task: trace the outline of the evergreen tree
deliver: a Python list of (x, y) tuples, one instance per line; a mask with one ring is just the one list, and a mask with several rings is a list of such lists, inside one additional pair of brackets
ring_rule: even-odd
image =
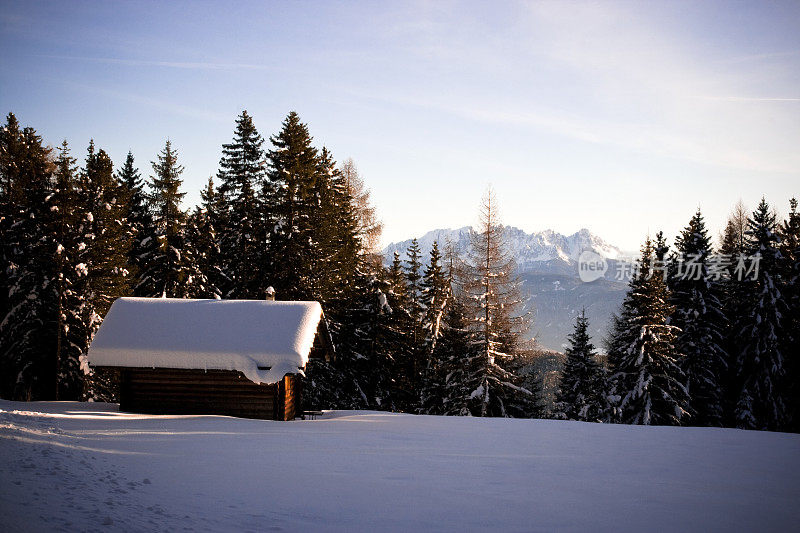
[(466, 263), (465, 278), (462, 283), (470, 328), (475, 337), (475, 343), (479, 350), (468, 363), (468, 380), (470, 391), (470, 412), (476, 416), (531, 416), (534, 410), (535, 394), (520, 386), (521, 379), (508, 369), (512, 364), (524, 326), (524, 316), (516, 313), (522, 303), (518, 281), (515, 277), (515, 266), (504, 239), (504, 228), (500, 225), (496, 200), (490, 190), (484, 197), (481, 212), (481, 225), (478, 232), (473, 232), (470, 252)]
[(442, 319), (446, 312), (451, 296), (451, 282), (446, 276), (441, 264), (442, 259), (439, 250), (438, 243), (434, 241), (430, 254), (429, 262), (424, 272), (421, 284), (421, 306), (425, 313), (422, 322), (422, 326), (425, 336), (426, 345), (428, 353), (432, 352), (440, 335), (440, 327)]
[(746, 234), (748, 214), (743, 202), (739, 201), (728, 218), (718, 253), (710, 258), (709, 267), (715, 270), (713, 277), (719, 279), (722, 294), (721, 299), (724, 319), (723, 340), (723, 350), (727, 354), (726, 369), (723, 374), (721, 383), (723, 403), (723, 424), (727, 427), (736, 427), (736, 407), (740, 390), (738, 376), (738, 333), (734, 327), (738, 317), (746, 314), (747, 287), (738, 279), (734, 270), (740, 258), (746, 254)]
[(475, 341), (475, 335), (470, 329), (464, 306), (457, 298), (448, 307), (441, 331), (441, 336), (435, 346), (432, 358), (432, 372), (436, 379), (434, 383), (437, 387), (424, 398), (423, 407), (428, 414), (439, 414), (455, 416), (468, 416), (472, 414), (470, 408), (473, 401), (471, 397), (474, 388), (470, 388), (474, 383), (473, 366), (480, 357), (480, 347)]
[(621, 313), (615, 317), (609, 347), (609, 361), (612, 367), (612, 396), (616, 401), (616, 420), (630, 424), (655, 425), (678, 425), (686, 414), (688, 406), (688, 399), (684, 383), (685, 377), (680, 367), (679, 355), (674, 348), (675, 337), (680, 331), (667, 322), (674, 309), (669, 303), (669, 292), (662, 276), (654, 274), (650, 267), (655, 257), (655, 251), (652, 241), (648, 238), (643, 246), (639, 269), (631, 279), (628, 292), (623, 302)]
[(740, 280), (737, 275), (736, 281), (742, 283), (745, 291), (744, 313), (740, 315), (734, 327), (738, 338), (737, 365), (739, 390), (736, 411), (737, 427), (745, 429), (761, 429), (776, 430), (783, 429), (787, 422), (786, 404), (787, 400), (784, 388), (784, 355), (782, 351), (786, 333), (784, 319), (786, 315), (786, 306), (780, 291), (782, 283), (780, 269), (780, 243), (776, 218), (763, 198), (748, 221), (746, 251), (751, 258), (758, 260), (758, 275), (745, 276)]
[(562, 375), (556, 401), (556, 410), (555, 417), (561, 419), (598, 422), (604, 419), (606, 406), (604, 394), (605, 388), (603, 367), (597, 362), (597, 355), (588, 333), (588, 320), (584, 311), (577, 317), (574, 332), (568, 338), (570, 344), (565, 351), (566, 361)]
[(399, 336), (406, 337), (405, 350), (398, 354), (398, 361), (400, 365), (400, 385), (406, 396), (402, 407), (407, 410), (414, 410), (419, 399), (426, 349), (423, 328), (424, 309), (422, 299), (423, 283), (421, 252), (417, 239), (413, 239), (406, 253), (408, 258), (405, 269), (406, 286), (405, 290), (406, 300), (402, 311), (407, 315), (407, 319), (397, 322)]
[(141, 243), (148, 249), (142, 259), (146, 266), (140, 276), (137, 291), (144, 296), (157, 297), (187, 297), (196, 292), (196, 284), (202, 281), (191, 256), (191, 251), (186, 245), (186, 214), (179, 206), (185, 193), (179, 191), (182, 181), (180, 177), (184, 169), (178, 162), (178, 154), (172, 147), (171, 142), (167, 140), (164, 148), (152, 163), (153, 173), (149, 182), (148, 203), (153, 222), (153, 231)]
[(784, 222), (780, 230), (781, 243), (780, 247), (781, 255), (781, 261), (782, 293), (788, 309), (785, 325), (786, 335), (784, 339), (783, 353), (786, 358), (786, 381), (785, 394), (789, 401), (787, 406), (788, 412), (788, 430), (795, 432), (800, 432), (800, 358), (795, 347), (800, 344), (800, 214), (797, 209), (798, 201), (793, 197), (790, 201), (790, 212), (788, 217)]
[(267, 234), (263, 218), (263, 210), (258, 192), (264, 188), (266, 173), (263, 145), (263, 139), (256, 129), (246, 110), (237, 119), (233, 142), (223, 145), (218, 178), (220, 182), (219, 191), (224, 201), (227, 225), (221, 231), (222, 258), (226, 259), (225, 278), (231, 282), (225, 291), (225, 296), (232, 298), (262, 298), (268, 285), (264, 278), (264, 268)]
[(688, 393), (690, 398), (689, 409), (692, 415), (690, 423), (700, 426), (722, 426), (723, 409), (721, 384), (727, 364), (727, 357), (722, 347), (725, 318), (722, 311), (720, 283), (710, 273), (708, 264), (711, 258), (711, 245), (702, 215), (699, 209), (676, 241), (676, 247), (680, 260), (680, 269), (669, 278), (671, 301), (675, 308), (669, 323), (680, 329), (675, 340), (676, 351), (682, 355), (682, 368), (686, 376)]
[(351, 298), (357, 272), (362, 266), (362, 240), (360, 236), (354, 201), (350, 194), (330, 152), (323, 147), (318, 159), (317, 176), (312, 194), (315, 200), (310, 206), (308, 222), (309, 237), (311, 241), (308, 292), (311, 297), (322, 302), (335, 314), (342, 304)]
[(403, 268), (399, 253), (396, 250), (393, 255), (392, 262), (388, 270), (387, 278), (392, 292), (399, 297), (401, 295), (405, 298), (407, 298), (407, 287)]
[(127, 207), (127, 226), (131, 241), (130, 250), (128, 256), (128, 265), (134, 288), (138, 283), (139, 275), (144, 269), (143, 258), (148, 256), (148, 247), (142, 244), (143, 240), (154, 231), (152, 218), (147, 205), (147, 198), (144, 188), (144, 182), (138, 169), (135, 165), (134, 158), (129, 150), (124, 164), (116, 174), (116, 178), (123, 188), (124, 197), (122, 201)]
[(1, 301), (3, 315), (0, 322), (0, 397), (21, 400), (55, 399), (58, 393), (59, 362), (56, 358), (57, 318), (54, 311), (57, 307), (55, 288), (53, 281), (56, 245), (54, 241), (51, 206), (54, 166), (51, 160), (51, 150), (43, 145), (41, 137), (30, 127), (22, 128), (14, 115), (10, 113), (0, 135), (0, 226), (2, 230), (2, 264), (0, 268), (3, 283)]
[(311, 145), (312, 140), (307, 126), (301, 122), (297, 113), (291, 112), (283, 122), (281, 131), (275, 136), (270, 137), (273, 148), (267, 152), (268, 172), (262, 195), (265, 206), (265, 217), (273, 228), (270, 234), (268, 261), (271, 283), (284, 300), (309, 299), (309, 289), (314, 241), (310, 233), (311, 210), (316, 200), (314, 194), (318, 171), (318, 151)]
[(334, 329), (332, 333), (336, 342), (336, 360), (334, 364), (314, 361), (307, 371), (307, 382), (311, 391), (309, 398), (313, 405), (321, 407), (328, 406), (347, 409), (370, 408), (386, 410), (396, 410), (395, 362), (392, 356), (395, 338), (390, 325), (394, 312), (389, 304), (385, 290), (389, 287), (371, 274), (359, 273), (356, 283), (358, 290), (354, 291), (354, 297), (349, 306), (332, 325)]
[[(90, 344), (101, 322), (114, 300), (129, 293), (130, 280), (128, 268), (128, 261), (131, 245), (131, 236), (127, 223), (129, 189), (114, 176), (112, 161), (103, 149), (95, 151), (94, 143), (90, 142), (84, 168), (79, 175), (77, 195), (80, 216), (77, 227), (76, 279), (72, 289), (73, 302), (69, 310), (75, 324), (69, 328), (67, 338), (74, 348), (81, 350), (81, 356), (85, 359)], [(71, 395), (75, 400), (82, 393), (91, 398), (108, 399), (109, 383), (103, 378), (88, 371), (88, 367), (73, 359), (68, 359), (70, 375), (80, 376), (73, 379), (74, 384), (86, 385), (86, 391), (74, 391)], [(89, 375), (89, 379), (83, 380), (81, 366)]]
[(85, 295), (77, 287), (84, 272), (83, 268), (76, 268), (79, 262), (79, 257), (85, 245), (80, 246), (81, 240), (80, 226), (84, 210), (79, 199), (79, 179), (76, 159), (71, 156), (68, 144), (65, 139), (60, 147), (55, 163), (54, 184), (55, 188), (50, 197), (54, 243), (54, 288), (56, 300), (56, 339), (55, 354), (57, 373), (59, 384), (56, 390), (56, 398), (61, 399), (64, 393), (72, 399), (83, 394), (83, 380), (74, 378), (82, 378), (79, 361), (84, 352), (84, 346), (79, 342), (74, 342), (76, 333), (80, 336), (82, 321), (81, 310), (85, 303)]
[(451, 282), (445, 275), (441, 263), (441, 255), (436, 241), (434, 241), (430, 254), (429, 263), (425, 270), (421, 284), (422, 288), (421, 301), (425, 313), (422, 322), (422, 328), (424, 335), (424, 352), (422, 378), (420, 394), (420, 411), (432, 414), (437, 414), (444, 402), (446, 387), (446, 375), (442, 373), (446, 362), (438, 357), (436, 347), (439, 339), (442, 335), (444, 322), (451, 299)]
[(206, 188), (201, 193), (201, 205), (196, 208), (189, 218), (187, 228), (187, 245), (191, 249), (198, 275), (198, 283), (193, 284), (197, 291), (191, 297), (222, 299), (222, 286), (228, 285), (222, 266), (223, 262), (222, 257), (220, 229), (223, 225), (224, 201), (221, 194), (215, 190), (213, 178), (209, 178)]

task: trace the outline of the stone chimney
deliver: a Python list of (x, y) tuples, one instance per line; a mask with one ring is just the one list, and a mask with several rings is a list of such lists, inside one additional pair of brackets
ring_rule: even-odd
[(266, 292), (265, 299), (269, 301), (275, 301), (275, 289), (271, 286), (269, 286), (266, 290)]

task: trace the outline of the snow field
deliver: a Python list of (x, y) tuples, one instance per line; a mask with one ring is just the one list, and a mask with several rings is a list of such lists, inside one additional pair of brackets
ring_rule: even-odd
[(156, 416), (119, 413), (116, 405), (84, 403), (28, 403), (0, 401), (0, 531), (479, 531), (795, 531), (800, 518), (800, 435), (705, 428), (641, 427), (541, 420), (495, 419), (420, 416), (360, 411), (334, 411), (314, 421), (277, 422), (213, 416)]

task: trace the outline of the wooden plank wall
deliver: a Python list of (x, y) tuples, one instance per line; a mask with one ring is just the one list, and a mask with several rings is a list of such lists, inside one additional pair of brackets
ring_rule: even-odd
[(256, 384), (244, 377), (241, 372), (218, 370), (150, 369), (134, 368), (121, 370), (120, 411), (156, 414), (216, 414), (250, 418), (273, 419), (284, 409), (276, 409), (276, 385)]
[(297, 385), (300, 381), (298, 376), (289, 374), (284, 377), (283, 384), (284, 391), (283, 414), (282, 420), (294, 420), (299, 406), (298, 387)]

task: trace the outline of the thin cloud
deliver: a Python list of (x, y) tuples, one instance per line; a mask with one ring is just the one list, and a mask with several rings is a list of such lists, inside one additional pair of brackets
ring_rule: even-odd
[(60, 80), (54, 80), (74, 90), (96, 94), (128, 102), (139, 104), (148, 107), (191, 118), (214, 122), (229, 122), (230, 117), (217, 113), (210, 112), (206, 110), (182, 104), (152, 98), (147, 96), (110, 89), (106, 89), (88, 85)]
[(275, 70), (273, 66), (257, 64), (235, 63), (195, 62), (186, 62), (166, 61), (144, 60), (113, 58), (74, 56), (42, 55), (37, 56), (38, 57), (53, 59), (79, 61), (85, 61), (99, 63), (132, 66), (155, 67), (196, 70)]
[(765, 97), (752, 97), (730, 96), (701, 96), (702, 99), (721, 101), (738, 102), (800, 102), (800, 98)]

